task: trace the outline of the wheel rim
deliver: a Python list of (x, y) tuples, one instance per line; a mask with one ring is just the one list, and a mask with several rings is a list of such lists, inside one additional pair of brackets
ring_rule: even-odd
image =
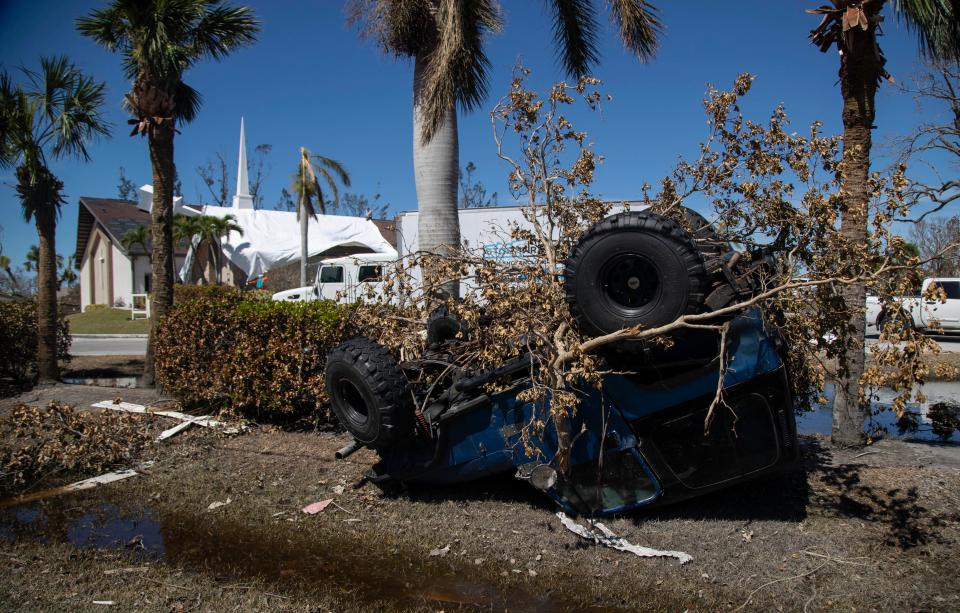
[(659, 277), (657, 270), (650, 260), (638, 254), (626, 253), (617, 256), (608, 261), (601, 271), (600, 277), (605, 296), (615, 304), (635, 312), (655, 299), (659, 293), (660, 288)]
[(341, 379), (338, 384), (339, 396), (344, 407), (356, 421), (364, 422), (369, 418), (369, 411), (366, 403), (359, 389), (349, 379)]

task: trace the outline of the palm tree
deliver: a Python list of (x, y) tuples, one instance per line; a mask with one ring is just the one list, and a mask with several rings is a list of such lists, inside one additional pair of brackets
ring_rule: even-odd
[[(839, 79), (843, 104), (843, 176), (840, 232), (852, 245), (864, 245), (868, 239), (869, 177), (872, 127), (875, 119), (875, 95), (881, 79), (890, 77), (884, 68), (885, 59), (878, 43), (877, 34), (886, 0), (832, 0), (832, 5), (808, 11), (823, 16), (820, 25), (810, 32), (811, 41), (825, 52), (835, 45), (840, 53)], [(838, 386), (833, 411), (832, 441), (839, 446), (861, 446), (865, 443), (864, 424), (867, 409), (859, 400), (859, 383), (864, 373), (865, 359), (863, 348), (866, 326), (864, 308), (866, 292), (864, 284), (854, 284), (843, 289), (846, 305), (852, 305), (848, 327), (857, 342), (846, 357), (846, 371)], [(917, 35), (921, 51), (933, 58), (960, 59), (960, 14), (956, 13), (958, 4), (943, 0), (900, 0), (892, 4), (895, 14)]]
[[(360, 23), (363, 35), (374, 37), (385, 51), (399, 57), (413, 58), (413, 140), (415, 181), (418, 199), (418, 244), (421, 251), (440, 254), (459, 247), (460, 239), (457, 200), (459, 160), (456, 105), (466, 112), (478, 109), (487, 94), (487, 74), (490, 64), (484, 50), (485, 38), (503, 28), (499, 4), (494, 0), (474, 0), (467, 2), (448, 0), (352, 0), (349, 13), (351, 22)], [(552, 0), (547, 3), (553, 17), (554, 33), (563, 65), (567, 72), (578, 77), (583, 76), (599, 59), (598, 45), (601, 34), (594, 0)], [(608, 0), (607, 4), (618, 27), (622, 43), (642, 61), (653, 56), (661, 26), (654, 8), (644, 0)], [(459, 284), (454, 281), (444, 285), (445, 292), (458, 295)]]
[(339, 193), (336, 180), (339, 180), (346, 188), (351, 185), (349, 174), (339, 161), (319, 155), (313, 155), (306, 148), (301, 147), (297, 172), (294, 174), (293, 189), (298, 195), (297, 217), (300, 222), (301, 239), (300, 286), (307, 286), (308, 234), (308, 225), (309, 217), (316, 218), (317, 213), (325, 214), (325, 198), (317, 174), (322, 177), (332, 193), (335, 207), (339, 205)]
[[(201, 222), (202, 216), (190, 216), (178, 214), (173, 217), (173, 239), (177, 244), (186, 242), (193, 253), (193, 257), (197, 258), (197, 252), (199, 248), (200, 240), (194, 240), (202, 235), (203, 229)], [(192, 270), (187, 273), (192, 276), (184, 281), (188, 283), (193, 283)]]
[(0, 267), (6, 274), (10, 281), (11, 292), (15, 295), (20, 295), (22, 292), (19, 282), (11, 267), (11, 261), (8, 256), (0, 254)]
[(152, 246), (152, 291), (151, 330), (145, 362), (144, 381), (150, 386), (154, 379), (153, 339), (159, 321), (173, 303), (174, 264), (173, 251), (173, 202), (175, 177), (174, 140), (177, 125), (188, 123), (196, 117), (201, 103), (200, 93), (182, 81), (184, 72), (204, 58), (221, 59), (236, 49), (253, 43), (260, 26), (249, 8), (228, 6), (216, 0), (112, 0), (107, 7), (76, 20), (78, 30), (110, 51), (123, 54), (125, 75), (132, 81), (132, 88), (123, 101), (134, 118), (132, 135), (147, 135), (153, 175), (153, 200), (151, 212)]
[(128, 252), (135, 246), (139, 245), (144, 252), (149, 254), (148, 246), (150, 241), (150, 231), (144, 224), (130, 230), (121, 238), (120, 242)]
[[(76, 273), (76, 267), (75, 256), (71, 254), (67, 258), (66, 263), (58, 279), (58, 288), (62, 287), (64, 284), (68, 287), (73, 287), (78, 280), (78, 276)], [(58, 256), (58, 261), (62, 261), (62, 256)]]
[(39, 256), (39, 250), (37, 245), (31, 245), (25, 256), (25, 261), (23, 267), (27, 272), (31, 272), (38, 270)]
[(40, 59), (40, 71), (23, 70), (26, 80), (25, 84), (15, 86), (6, 71), (0, 72), (0, 167), (15, 166), (16, 188), (25, 221), (34, 221), (38, 232), (39, 246), (37, 250), (38, 342), (38, 376), (41, 381), (56, 380), (59, 375), (57, 348), (57, 257), (55, 244), (56, 226), (61, 206), (65, 201), (62, 194), (63, 183), (50, 171), (49, 161), (71, 157), (89, 161), (87, 146), (96, 137), (109, 134), (107, 124), (99, 112), (104, 99), (104, 85), (85, 75), (64, 56)]
[(219, 217), (205, 215), (199, 218), (201, 241), (206, 241), (210, 254), (210, 259), (213, 263), (217, 285), (220, 285), (222, 273), (220, 269), (220, 258), (223, 253), (223, 239), (228, 237), (232, 231), (243, 237), (243, 229), (237, 223), (236, 215), (226, 215)]

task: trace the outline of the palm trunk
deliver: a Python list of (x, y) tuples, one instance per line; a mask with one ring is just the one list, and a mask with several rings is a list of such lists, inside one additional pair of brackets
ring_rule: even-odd
[(303, 197), (301, 195), (300, 208), (300, 229), (301, 249), (300, 272), (300, 286), (304, 288), (307, 284), (308, 237), (308, 215)]
[[(881, 67), (874, 52), (872, 32), (858, 36), (849, 50), (841, 56), (840, 81), (843, 100), (843, 134), (841, 234), (852, 245), (865, 245), (868, 239), (868, 207), (870, 198), (868, 180), (870, 166), (871, 132), (875, 117), (874, 101)], [(841, 375), (836, 383), (836, 394), (833, 409), (832, 444), (843, 447), (857, 447), (865, 444), (864, 424), (868, 409), (860, 394), (860, 383), (865, 367), (865, 286), (861, 283), (844, 287), (843, 296), (849, 314), (848, 325), (853, 343), (842, 361)], [(850, 262), (850, 273), (857, 274), (857, 262)]]
[[(459, 163), (458, 129), (456, 110), (451, 104), (444, 120), (428, 142), (422, 138), (423, 119), (421, 109), (421, 95), (427, 61), (423, 55), (415, 58), (413, 104), (413, 151), (415, 180), (418, 202), (418, 249), (422, 252), (440, 255), (449, 254), (460, 247), (460, 234), (457, 201)], [(452, 297), (459, 297), (459, 281), (453, 280), (442, 284), (442, 290)], [(425, 280), (429, 281), (432, 272), (425, 269)]]
[(35, 220), (39, 239), (37, 275), (38, 319), (38, 345), (37, 362), (38, 378), (40, 382), (52, 382), (59, 378), (57, 347), (57, 274), (55, 241), (56, 211), (54, 204), (48, 206), (41, 206), (35, 213)]
[(216, 277), (216, 282), (219, 287), (222, 283), (222, 272), (221, 259), (222, 251), (221, 238), (218, 236), (215, 243), (215, 255)]
[(8, 265), (4, 269), (11, 283), (11, 289), (14, 295), (18, 296), (22, 295), (23, 292), (17, 279), (12, 270)]
[(143, 384), (150, 386), (155, 383), (155, 341), (160, 321), (173, 304), (174, 279), (173, 230), (173, 187), (175, 171), (174, 156), (174, 135), (173, 126), (168, 122), (155, 127), (149, 135), (149, 146), (153, 176), (153, 197), (151, 215), (152, 249), (152, 286), (151, 325), (145, 361)]

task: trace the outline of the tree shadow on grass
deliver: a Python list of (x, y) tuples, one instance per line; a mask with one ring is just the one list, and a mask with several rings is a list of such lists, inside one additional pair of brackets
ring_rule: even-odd
[(403, 488), (385, 491), (386, 495), (402, 496), (416, 502), (437, 503), (456, 502), (454, 503), (487, 502), (517, 503), (553, 512), (558, 508), (552, 500), (525, 481), (515, 478), (511, 471), (462, 483), (443, 485), (432, 485), (410, 484)]
[(908, 549), (932, 543), (948, 544), (950, 541), (942, 536), (941, 531), (952, 518), (925, 507), (916, 486), (888, 487), (878, 483), (870, 483), (865, 479), (864, 470), (868, 465), (861, 463), (822, 463), (811, 472), (811, 479), (820, 482), (814, 485), (810, 503), (826, 515), (860, 520), (883, 526), (887, 532), (885, 544), (903, 549)]

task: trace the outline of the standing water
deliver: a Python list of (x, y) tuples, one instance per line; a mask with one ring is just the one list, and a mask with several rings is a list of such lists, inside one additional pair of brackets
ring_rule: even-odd
[[(872, 398), (870, 414), (865, 423), (865, 431), (874, 436), (886, 436), (904, 440), (960, 443), (960, 382), (931, 381), (919, 388), (926, 398), (923, 403), (911, 402), (907, 404), (907, 412), (901, 420), (890, 408), (897, 393), (888, 388), (879, 388)], [(832, 410), (835, 393), (834, 385), (828, 384), (824, 392), (825, 403), (815, 405), (812, 411), (797, 416), (798, 432), (802, 434), (831, 434)]]

